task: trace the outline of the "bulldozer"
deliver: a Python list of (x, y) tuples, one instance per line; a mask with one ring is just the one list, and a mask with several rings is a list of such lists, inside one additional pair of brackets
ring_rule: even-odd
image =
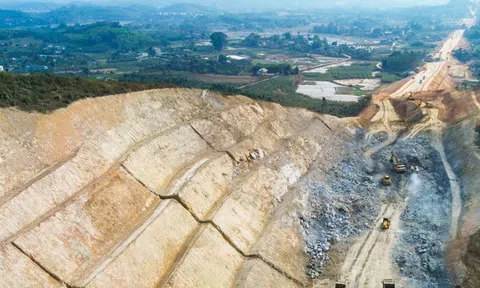
[(386, 230), (390, 228), (391, 220), (388, 218), (383, 218), (382, 225), (382, 229)]
[(393, 164), (394, 165), (393, 170), (398, 173), (403, 173), (407, 171), (406, 165), (404, 163), (400, 162), (395, 152), (393, 150), (392, 154), (391, 161)]
[(384, 279), (382, 282), (383, 288), (395, 288), (395, 282), (391, 279)]
[(392, 184), (391, 177), (389, 175), (385, 175), (382, 180), (383, 184), (386, 186), (390, 186)]

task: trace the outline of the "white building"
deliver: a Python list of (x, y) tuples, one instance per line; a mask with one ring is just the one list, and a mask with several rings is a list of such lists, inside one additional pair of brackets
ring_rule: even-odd
[(263, 76), (268, 74), (268, 70), (266, 68), (262, 68), (257, 71), (257, 75)]

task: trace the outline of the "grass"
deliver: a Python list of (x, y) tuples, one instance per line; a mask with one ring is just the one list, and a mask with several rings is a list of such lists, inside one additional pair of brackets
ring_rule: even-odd
[(82, 78), (64, 77), (52, 75), (17, 75), (5, 73), (0, 73), (0, 107), (15, 107), (27, 111), (33, 111), (46, 112), (67, 106), (73, 102), (84, 98), (104, 96), (158, 88), (177, 87), (201, 88), (214, 90), (224, 94), (235, 95), (243, 94), (254, 99), (269, 101), (289, 106), (306, 108), (316, 112), (343, 117), (356, 116), (370, 101), (370, 97), (364, 97), (357, 103), (330, 101), (323, 99), (316, 99), (296, 93), (296, 84), (299, 80), (297, 76), (284, 76), (250, 86), (244, 89), (238, 89), (233, 83), (219, 84), (206, 83), (189, 79), (185, 74), (175, 74), (167, 73), (148, 75), (133, 74), (129, 77), (120, 79), (127, 82), (107, 82)]
[[(301, 107), (309, 109), (316, 112), (342, 117), (350, 117), (358, 115), (365, 106), (369, 105), (370, 97), (363, 97), (358, 103), (350, 102), (344, 102), (315, 99), (295, 92), (297, 89), (296, 85), (299, 81), (298, 76), (284, 76), (251, 85), (243, 89), (239, 89), (239, 83), (206, 83), (189, 77), (189, 73), (185, 72), (181, 73), (177, 71), (166, 71), (168, 72), (142, 74), (140, 73), (136, 74), (124, 75), (121, 80), (123, 81), (146, 82), (158, 82), (171, 83), (181, 87), (207, 89), (213, 90), (228, 95), (245, 95), (253, 99), (268, 101), (278, 103), (286, 106)], [(355, 93), (360, 93), (363, 95), (367, 93), (355, 87)]]
[(393, 83), (402, 79), (404, 79), (392, 73), (385, 72), (381, 72), (383, 73), (379, 74), (381, 78), (381, 82), (387, 84)]
[(84, 98), (104, 96), (158, 88), (175, 87), (171, 84), (153, 83), (122, 83), (113, 81), (109, 82), (80, 78), (64, 77), (52, 75), (18, 75), (6, 73), (0, 73), (0, 107), (16, 107), (22, 110), (29, 111), (33, 111), (46, 112), (67, 106), (73, 102)]

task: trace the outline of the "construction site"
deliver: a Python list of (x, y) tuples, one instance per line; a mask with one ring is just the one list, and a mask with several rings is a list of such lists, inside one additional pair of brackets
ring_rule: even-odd
[(371, 103), (358, 117), (342, 119), (267, 102), (255, 101), (241, 95), (228, 97), (209, 91), (190, 89), (161, 89), (82, 100), (48, 114), (28, 113), (11, 107), (0, 110), (0, 287), (364, 287), (480, 287), (480, 153), (477, 146), (480, 109), (480, 89), (457, 91), (454, 70), (462, 66), (450, 54), (464, 42), (462, 30), (457, 30), (442, 43), (435, 56), (439, 61), (425, 64), (416, 75), (376, 90)]

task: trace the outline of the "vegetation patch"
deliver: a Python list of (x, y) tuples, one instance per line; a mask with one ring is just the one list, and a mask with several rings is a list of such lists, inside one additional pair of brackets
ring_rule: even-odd
[(382, 67), (387, 71), (400, 72), (404, 72), (408, 71), (413, 70), (419, 65), (423, 58), (424, 58), (425, 54), (420, 52), (406, 51), (395, 51), (384, 59), (383, 59), (382, 63)]
[(305, 95), (295, 92), (300, 81), (299, 76), (284, 76), (266, 81), (253, 84), (242, 89), (239, 88), (241, 84), (237, 83), (208, 83), (197, 80), (191, 77), (189, 73), (183, 72), (166, 71), (157, 73), (139, 73), (124, 75), (119, 81), (133, 82), (154, 83), (158, 82), (167, 83), (180, 87), (206, 89), (212, 90), (227, 95), (244, 95), (250, 98), (278, 103), (286, 106), (301, 107), (320, 113), (333, 115), (340, 117), (350, 117), (357, 116), (368, 104), (371, 98), (368, 96), (363, 97), (357, 102), (348, 102), (332, 101), (325, 99), (315, 99)]
[(43, 74), (41, 75), (17, 75), (5, 73), (0, 73), (0, 107), (11, 107), (15, 106), (22, 110), (31, 111), (47, 112), (67, 106), (73, 102), (84, 98), (104, 96), (158, 88), (174, 87), (174, 85), (157, 83), (129, 83), (109, 82), (79, 78), (63, 77)]
[(371, 98), (370, 96), (363, 97), (357, 102), (347, 102), (333, 101), (325, 99), (316, 99), (296, 92), (297, 89), (296, 84), (300, 81), (294, 76), (284, 76), (253, 85), (241, 90), (241, 94), (248, 96), (254, 99), (269, 101), (278, 103), (286, 106), (303, 107), (318, 113), (334, 115), (340, 117), (348, 117), (357, 116), (368, 104)]
[(381, 72), (383, 73), (379, 74), (381, 78), (381, 82), (385, 84), (388, 84), (396, 82), (401, 80), (402, 78), (396, 75), (396, 74), (385, 72)]

